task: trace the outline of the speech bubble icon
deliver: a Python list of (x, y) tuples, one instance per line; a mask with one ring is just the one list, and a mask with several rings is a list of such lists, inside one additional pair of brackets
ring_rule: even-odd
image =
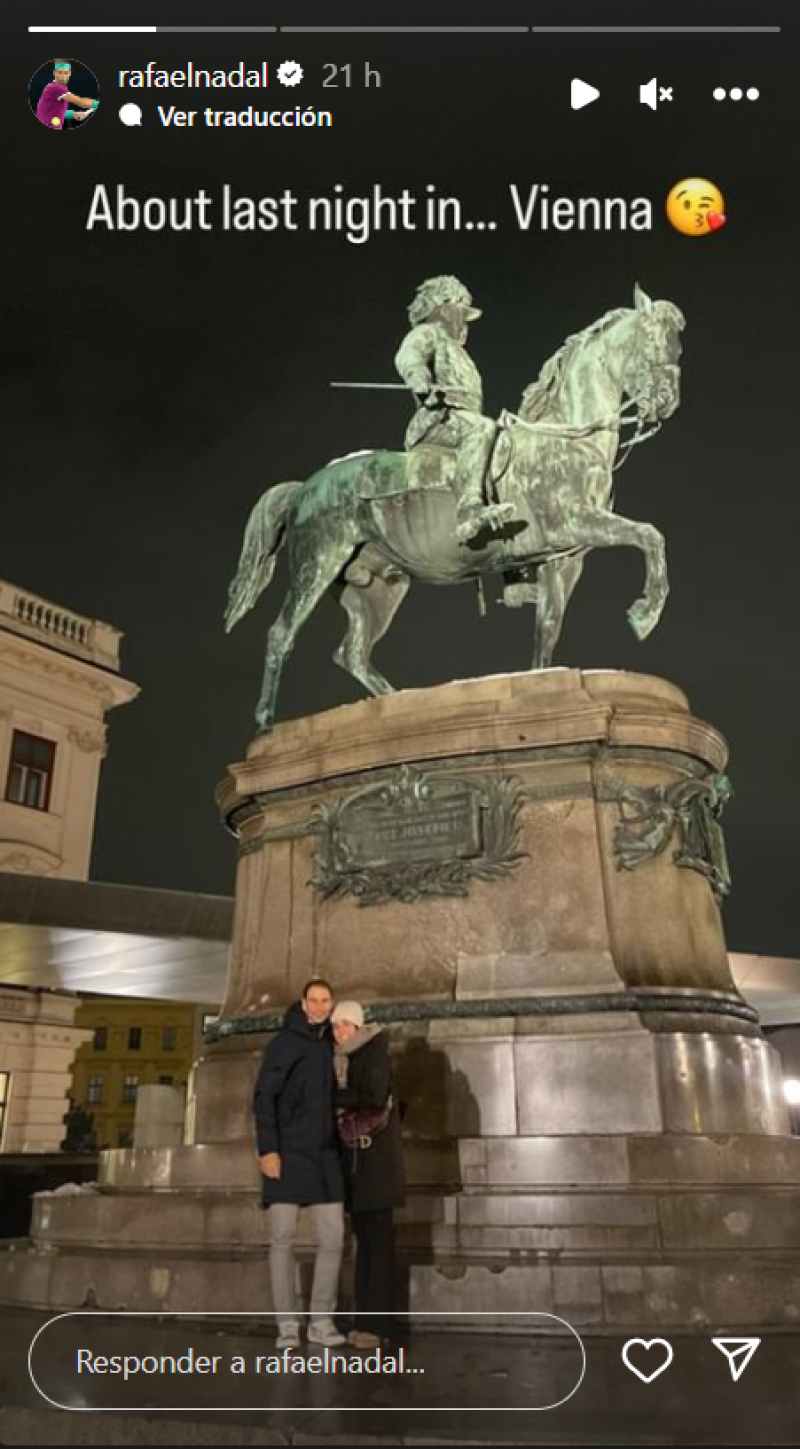
[(139, 105), (134, 103), (126, 103), (119, 109), (119, 117), (123, 124), (127, 126), (140, 126), (142, 123), (142, 111)]

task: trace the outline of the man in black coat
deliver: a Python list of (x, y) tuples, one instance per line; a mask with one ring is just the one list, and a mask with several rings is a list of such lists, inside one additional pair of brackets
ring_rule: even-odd
[(345, 1341), (333, 1323), (344, 1236), (343, 1200), (344, 1188), (335, 1122), (331, 1031), (329, 1019), (333, 1004), (333, 991), (326, 981), (316, 978), (305, 984), (302, 999), (287, 1010), (282, 1029), (267, 1046), (255, 1088), (254, 1099), (263, 1205), (270, 1209), (270, 1267), (273, 1301), (278, 1323), (278, 1348), (292, 1348), (300, 1342), (295, 1293), (295, 1241), (299, 1206), (311, 1207), (317, 1239), (308, 1339), (313, 1343), (335, 1346)]

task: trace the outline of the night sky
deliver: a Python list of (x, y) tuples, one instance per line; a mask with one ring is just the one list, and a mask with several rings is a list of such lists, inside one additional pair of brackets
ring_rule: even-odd
[[(141, 699), (111, 716), (111, 748), (102, 776), (93, 876), (106, 881), (226, 893), (233, 889), (233, 843), (217, 822), (212, 793), (228, 762), (242, 757), (250, 738), (267, 628), (282, 597), (283, 567), (256, 610), (227, 638), (220, 623), (248, 511), (268, 484), (308, 475), (331, 457), (363, 446), (400, 446), (409, 406), (402, 395), (332, 392), (330, 379), (393, 380), (392, 357), (406, 326), (406, 305), (424, 276), (456, 271), (485, 311), (469, 343), (485, 379), (487, 412), (511, 406), (565, 336), (612, 307), (631, 304), (634, 281), (684, 310), (683, 405), (654, 442), (636, 451), (617, 479), (616, 510), (657, 525), (666, 536), (672, 590), (660, 627), (641, 645), (628, 629), (624, 609), (641, 590), (642, 560), (630, 549), (593, 553), (573, 598), (556, 663), (628, 669), (670, 678), (729, 740), (735, 797), (726, 819), (735, 890), (724, 912), (731, 948), (800, 956), (796, 913), (800, 780), (796, 554), (800, 540), (797, 342), (798, 219), (791, 54), (797, 30), (779, 37), (223, 36), (75, 37), (66, 49), (98, 73), (102, 105), (80, 134), (51, 135), (30, 116), (24, 89), (55, 43), (24, 32), (35, 7), (5, 5), (5, 227), (3, 380), (4, 512), (0, 574), (16, 583), (124, 630), (123, 672), (142, 686)], [(245, 195), (326, 195), (340, 181), (352, 192), (436, 188), (460, 196), (470, 217), (498, 219), (495, 233), (382, 233), (363, 246), (328, 234), (85, 232), (92, 190), (99, 181), (139, 197), (217, 193), (225, 180)], [(473, 590), (415, 587), (375, 657), (399, 688), (527, 667), (532, 645), (532, 613), (494, 608), (480, 620)], [(519, 232), (507, 188), (539, 181), (560, 195), (649, 195), (656, 205), (653, 232)], [(330, 661), (346, 618), (329, 598), (304, 629), (285, 674), (278, 717), (286, 719), (363, 698), (361, 688)], [(156, 119), (158, 102), (186, 107), (313, 104), (333, 111), (331, 130), (165, 130)], [(270, 91), (119, 93), (116, 70), (152, 60), (165, 67), (270, 62)], [(678, 178), (709, 175), (725, 192), (729, 225), (703, 241), (682, 238), (662, 220), (662, 198)], [(549, 23), (597, 15), (597, 6), (396, 3), (402, 22)], [(667, 5), (669, 23), (788, 21), (788, 4)], [(331, 22), (330, 5), (238, 1), (231, 23)], [(174, 23), (220, 21), (219, 7), (159, 2)], [(655, 114), (638, 102), (638, 86), (655, 75), (675, 93)], [(567, 103), (572, 75), (600, 87), (601, 101), (574, 114)], [(354, 88), (322, 89), (323, 63), (353, 63)], [(759, 85), (760, 102), (714, 103), (713, 86)], [(291, 93), (273, 83), (278, 60), (301, 61), (306, 80)], [(125, 130), (115, 112), (131, 98), (146, 108), (143, 128)], [(373, 21), (375, 6), (341, 0), (336, 20)], [(383, 75), (381, 90), (358, 88), (365, 59)], [(107, 19), (108, 5), (83, 3), (72, 20)], [(619, 1), (615, 20), (641, 20), (641, 7)], [(42, 24), (62, 7), (40, 0)]]

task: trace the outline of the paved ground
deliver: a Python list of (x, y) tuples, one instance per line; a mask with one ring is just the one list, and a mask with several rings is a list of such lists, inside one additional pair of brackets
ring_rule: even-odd
[[(271, 1325), (250, 1319), (197, 1323), (171, 1318), (87, 1316), (51, 1323), (36, 1339), (29, 1357), (40, 1393), (28, 1374), (29, 1348), (48, 1315), (0, 1309), (0, 1443), (10, 1445), (125, 1444), (328, 1444), (773, 1445), (800, 1445), (800, 1333), (766, 1335), (738, 1382), (733, 1382), (727, 1361), (707, 1336), (668, 1335), (674, 1355), (671, 1365), (647, 1385), (626, 1368), (621, 1355), (624, 1340), (585, 1337), (585, 1373), (574, 1394), (584, 1366), (580, 1345), (570, 1336), (442, 1334), (420, 1330), (404, 1341), (403, 1374), (360, 1375), (310, 1371), (321, 1350), (304, 1348), (305, 1372), (264, 1372), (277, 1353)], [(131, 1371), (127, 1383), (121, 1375), (76, 1373), (78, 1350), (106, 1358), (185, 1357), (189, 1348), (210, 1362), (217, 1356), (217, 1373), (147, 1374)], [(633, 1362), (647, 1374), (666, 1356), (666, 1349), (631, 1349)], [(230, 1373), (232, 1363), (241, 1360), (245, 1373)]]

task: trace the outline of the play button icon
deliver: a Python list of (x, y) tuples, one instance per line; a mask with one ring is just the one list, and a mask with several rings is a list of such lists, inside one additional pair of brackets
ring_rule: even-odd
[(575, 110), (581, 109), (596, 100), (600, 94), (599, 90), (593, 86), (575, 77), (571, 83), (571, 108)]

